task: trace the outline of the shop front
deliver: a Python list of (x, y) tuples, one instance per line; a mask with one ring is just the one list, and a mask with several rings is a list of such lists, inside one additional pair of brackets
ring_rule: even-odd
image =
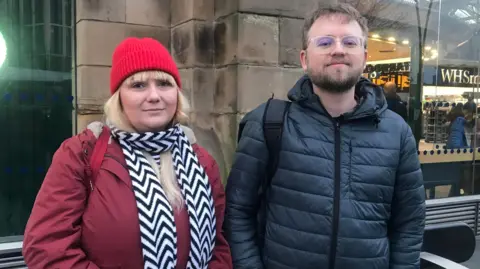
[(476, 169), (480, 160), (480, 139), (477, 139), (477, 105), (480, 99), (479, 90), (480, 79), (479, 72), (480, 61), (479, 56), (480, 41), (477, 30), (479, 24), (477, 5), (466, 1), (458, 1), (453, 6), (450, 1), (414, 2), (405, 1), (400, 4), (396, 4), (399, 11), (408, 11), (411, 21), (398, 17), (398, 23), (374, 22), (369, 35), (368, 48), (369, 56), (364, 75), (380, 86), (390, 81), (395, 83), (397, 90), (397, 98), (401, 99), (407, 107), (408, 115), (407, 120), (417, 140), (419, 157), (422, 164), (427, 199), (435, 199), (480, 194), (480, 169)]
[[(476, 106), (478, 102), (477, 84), (479, 78), (477, 68), (472, 66), (453, 64), (446, 60), (434, 65), (426, 61), (423, 67), (424, 72), (420, 115), (412, 117), (422, 123), (421, 132), (417, 132), (418, 152), (421, 161), (425, 184), (427, 189), (427, 198), (431, 199), (465, 195), (480, 194), (475, 187), (474, 173), (472, 163), (478, 160), (479, 146), (476, 137), (476, 133), (468, 130), (474, 130), (475, 126), (476, 110), (466, 112), (464, 108), (468, 105)], [(367, 66), (366, 75), (376, 83), (383, 84), (387, 81), (392, 81), (397, 84), (398, 96), (409, 106), (410, 94), (409, 78), (410, 74), (410, 61), (394, 61), (390, 63), (381, 63)], [(471, 126), (464, 126), (466, 144), (453, 143), (449, 139), (453, 132), (452, 125), (458, 116), (471, 117)]]
[(480, 2), (474, 1), (433, 0), (429, 1), (412, 0), (396, 1), (388, 0), (370, 19), (370, 31), (368, 41), (368, 61), (363, 75), (387, 89), (393, 83), (396, 87), (396, 96), (407, 108), (407, 121), (411, 128), (417, 142), (417, 151), (421, 164), (427, 199), (426, 225), (463, 222), (469, 225), (476, 235), (480, 235), (479, 217), (480, 207), (480, 126), (478, 111), (480, 101)]

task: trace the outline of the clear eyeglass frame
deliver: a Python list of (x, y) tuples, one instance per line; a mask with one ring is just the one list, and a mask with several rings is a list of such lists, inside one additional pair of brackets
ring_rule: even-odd
[[(311, 42), (314, 46), (313, 49), (318, 52), (324, 54), (328, 54), (332, 52), (336, 49), (336, 46), (340, 46), (346, 53), (353, 54), (357, 54), (365, 52), (365, 38), (361, 37), (349, 35), (349, 36), (338, 37), (330, 36), (316, 36), (309, 39), (309, 45)], [(329, 41), (335, 40), (335, 45), (331, 45), (325, 46), (321, 46), (317, 43), (322, 40)], [(349, 44), (350, 41), (350, 46)]]

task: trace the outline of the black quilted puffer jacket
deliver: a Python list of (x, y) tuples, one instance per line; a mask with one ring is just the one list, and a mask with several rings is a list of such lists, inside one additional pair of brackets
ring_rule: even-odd
[(354, 111), (335, 119), (329, 116), (312, 90), (311, 81), (304, 75), (288, 94), (292, 104), (286, 117), (277, 171), (272, 180), (269, 190), (264, 245), (261, 251), (256, 239), (255, 217), (257, 210), (257, 190), (265, 177), (268, 154), (262, 129), (262, 119), (265, 103), (246, 115), (243, 120), (246, 124), (236, 152), (235, 159), (227, 184), (227, 206), (224, 227), (232, 252), (235, 269), (252, 268), (285, 269), (290, 268), (311, 269), (419, 269), (425, 214), (425, 191), (415, 141), (410, 128), (400, 116), (389, 110), (381, 88), (364, 79), (360, 80), (356, 87), (359, 104)]

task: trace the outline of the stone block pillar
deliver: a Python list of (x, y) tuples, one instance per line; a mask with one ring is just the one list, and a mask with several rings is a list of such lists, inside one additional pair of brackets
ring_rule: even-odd
[(205, 147), (218, 162), (224, 180), (230, 164), (227, 160), (232, 154), (230, 123), (235, 124), (236, 120), (234, 113), (226, 113), (218, 109), (218, 93), (216, 92), (214, 54), (214, 0), (174, 0), (171, 5), (171, 49), (181, 73), (183, 90), (190, 101), (191, 107), (190, 120), (199, 144)]
[(216, 114), (219, 134), (222, 138), (222, 149), (224, 153), (226, 166), (230, 168), (233, 161), (233, 154), (236, 146), (237, 128), (239, 121), (243, 116), (261, 103), (265, 102), (273, 94), (278, 98), (286, 99), (288, 91), (303, 73), (300, 67), (299, 54), (301, 46), (303, 19), (308, 11), (316, 2), (312, 0), (300, 0), (296, 1), (286, 0), (265, 1), (251, 0), (215, 0), (215, 25), (214, 32), (215, 54), (215, 77), (216, 85), (214, 103), (214, 109)]
[(100, 119), (103, 113), (103, 105), (110, 95), (109, 88), (109, 73), (111, 65), (111, 56), (116, 45), (127, 36), (150, 37), (156, 38), (168, 47), (170, 43), (170, 0), (77, 0), (76, 5), (76, 59), (77, 123), (77, 132), (82, 131), (89, 122)]

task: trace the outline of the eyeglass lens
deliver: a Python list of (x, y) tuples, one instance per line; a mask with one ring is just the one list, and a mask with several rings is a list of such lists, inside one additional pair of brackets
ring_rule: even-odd
[[(313, 45), (317, 48), (318, 48), (327, 52), (333, 50), (336, 44), (337, 40), (335, 37), (329, 36), (321, 36), (312, 39)], [(340, 43), (343, 48), (344, 49), (350, 52), (354, 52), (358, 50), (362, 47), (362, 42), (361, 38), (353, 36), (347, 36), (340, 38)]]

